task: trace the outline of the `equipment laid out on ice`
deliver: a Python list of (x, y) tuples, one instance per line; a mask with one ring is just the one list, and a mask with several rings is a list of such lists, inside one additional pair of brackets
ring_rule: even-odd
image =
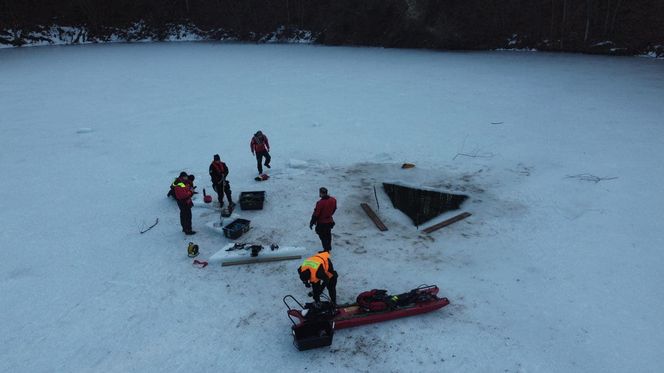
[(191, 207), (198, 208), (204, 208), (218, 211), (221, 209), (217, 203), (212, 203), (212, 196), (208, 194), (204, 191), (204, 195), (202, 197), (198, 194), (193, 195), (191, 199), (192, 199), (193, 206)]
[(223, 228), (223, 232), (226, 237), (231, 239), (235, 239), (239, 238), (242, 234), (246, 233), (250, 228), (250, 220), (238, 218), (234, 220)]
[[(324, 300), (318, 304), (310, 303), (303, 305), (291, 295), (287, 295), (282, 299), (288, 309), (287, 314), (293, 323), (292, 330), (295, 345), (300, 351), (331, 345), (335, 330), (357, 326), (425, 313), (444, 307), (450, 303), (447, 298), (438, 297), (439, 288), (434, 285), (422, 285), (408, 292), (396, 295), (388, 295), (386, 290), (372, 290), (359, 294), (354, 304), (336, 305)], [(288, 303), (288, 299), (294, 301), (302, 309), (293, 309)]]
[(221, 210), (220, 216), (223, 218), (224, 217), (230, 217), (234, 211), (235, 203), (229, 203), (226, 207), (222, 207)]
[(211, 203), (212, 201), (212, 197), (211, 195), (207, 195), (206, 192), (205, 188), (203, 188), (204, 203)]
[(248, 191), (246, 192), (241, 192), (239, 199), (240, 206), (242, 210), (262, 210), (264, 205), (265, 197), (265, 191)]
[(188, 255), (191, 258), (198, 256), (199, 252), (199, 247), (198, 245), (193, 243), (194, 242), (189, 242), (187, 249)]
[(293, 247), (287, 246), (281, 247), (275, 244), (270, 245), (266, 245), (247, 243), (231, 243), (226, 245), (209, 259), (209, 262), (215, 264), (219, 263), (224, 266), (247, 264), (265, 262), (299, 259), (303, 256), (306, 250), (304, 247)]

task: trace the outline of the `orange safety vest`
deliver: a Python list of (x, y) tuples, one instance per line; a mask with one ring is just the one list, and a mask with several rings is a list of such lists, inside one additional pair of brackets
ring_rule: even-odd
[(330, 278), (334, 277), (330, 271), (329, 273), (329, 252), (322, 252), (308, 258), (304, 260), (300, 268), (302, 272), (309, 269), (310, 273), (310, 283), (316, 283), (320, 281), (316, 275), (318, 268), (322, 265), (326, 275)]

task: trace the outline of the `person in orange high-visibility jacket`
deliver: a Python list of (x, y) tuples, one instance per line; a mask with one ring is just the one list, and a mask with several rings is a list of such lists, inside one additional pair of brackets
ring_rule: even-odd
[(316, 303), (320, 302), (320, 296), (325, 288), (327, 288), (330, 300), (334, 304), (336, 304), (336, 287), (338, 275), (334, 268), (330, 257), (330, 253), (326, 251), (320, 251), (320, 252), (304, 260), (298, 269), (298, 273), (300, 278), (306, 287), (312, 287), (312, 293), (310, 293)]

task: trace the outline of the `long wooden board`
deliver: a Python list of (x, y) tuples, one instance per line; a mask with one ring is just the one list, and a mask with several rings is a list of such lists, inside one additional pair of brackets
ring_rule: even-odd
[(473, 214), (466, 212), (464, 212), (444, 221), (437, 224), (431, 226), (427, 228), (423, 229), (423, 232), (428, 233), (430, 233), (444, 227), (466, 218), (472, 215)]
[(371, 208), (368, 204), (364, 203), (359, 204), (368, 216), (374, 223), (380, 231), (387, 231), (388, 229), (373, 210)]

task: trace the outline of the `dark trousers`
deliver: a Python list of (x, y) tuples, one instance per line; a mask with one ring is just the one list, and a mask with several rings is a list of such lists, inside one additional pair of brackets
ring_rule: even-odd
[(332, 303), (336, 304), (336, 291), (337, 277), (336, 275), (324, 285), (320, 282), (312, 284), (312, 295), (315, 302), (320, 302), (320, 296), (325, 288), (327, 288), (330, 300)]
[(191, 207), (187, 201), (176, 200), (180, 211), (180, 221), (182, 228), (184, 232), (188, 232), (192, 231), (192, 216)]
[[(223, 204), (224, 194), (225, 193), (227, 199), (228, 199), (230, 205), (233, 201), (232, 202), (230, 183), (226, 180), (223, 181), (216, 184), (213, 184), (213, 188), (216, 192), (218, 197), (218, 201), (222, 204)], [(222, 188), (222, 184), (223, 182), (223, 186)]]
[(267, 151), (262, 151), (264, 152), (256, 152), (257, 166), (259, 174), (263, 174), (263, 170), (262, 166), (263, 164), (262, 160), (264, 156), (265, 158), (265, 165), (269, 165), (271, 160), (271, 157)]
[(336, 223), (320, 223), (316, 225), (315, 230), (319, 237), (324, 251), (330, 252), (331, 248), (332, 236), (331, 231), (335, 224)]

